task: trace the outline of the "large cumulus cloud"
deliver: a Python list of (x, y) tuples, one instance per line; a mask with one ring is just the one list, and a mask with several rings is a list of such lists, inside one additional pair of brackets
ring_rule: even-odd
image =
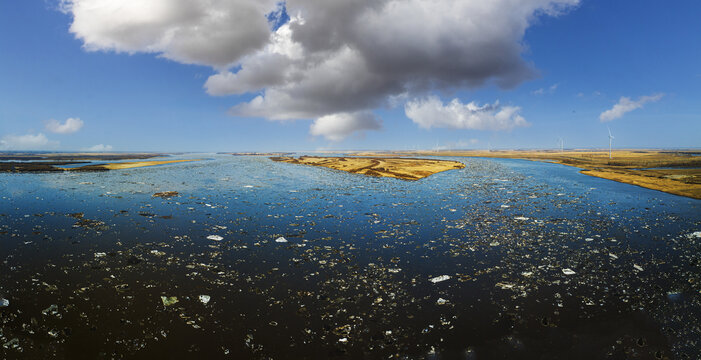
[(243, 56), (263, 47), (268, 40), (269, 30), (265, 15), (275, 8), (275, 0), (62, 0), (62, 8), (73, 15), (73, 21), (69, 29), (76, 37), (82, 40), (86, 49), (92, 51), (102, 50), (131, 53), (142, 52), (156, 53), (166, 58), (184, 63), (205, 65), (221, 68), (234, 64)]
[[(74, 20), (70, 30), (91, 50), (110, 50), (128, 52), (153, 52), (176, 61), (208, 65), (218, 70), (204, 85), (211, 95), (259, 94), (251, 101), (233, 106), (230, 113), (239, 116), (261, 117), (272, 120), (315, 119), (315, 124), (328, 124), (333, 121), (362, 124), (357, 131), (371, 129), (366, 121), (348, 121), (350, 114), (366, 114), (376, 108), (389, 105), (389, 99), (406, 98), (422, 98), (429, 94), (466, 87), (473, 88), (492, 82), (503, 88), (512, 87), (534, 76), (534, 68), (520, 57), (524, 49), (522, 41), (526, 29), (540, 16), (554, 16), (577, 4), (579, 0), (290, 0), (283, 3), (291, 19), (279, 27), (280, 5), (274, 1), (248, 0), (66, 0), (65, 8), (73, 14)], [(346, 126), (337, 126), (343, 131), (335, 134), (324, 131), (323, 136), (337, 140), (356, 131)]]

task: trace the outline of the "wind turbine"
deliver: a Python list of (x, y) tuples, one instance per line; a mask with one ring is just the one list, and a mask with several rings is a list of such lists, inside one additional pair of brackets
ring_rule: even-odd
[(614, 137), (611, 133), (610, 128), (607, 127), (609, 135), (609, 159), (612, 159), (612, 141), (614, 138)]
[(560, 152), (564, 152), (564, 141), (562, 137), (559, 137), (558, 142), (558, 143), (560, 147)]

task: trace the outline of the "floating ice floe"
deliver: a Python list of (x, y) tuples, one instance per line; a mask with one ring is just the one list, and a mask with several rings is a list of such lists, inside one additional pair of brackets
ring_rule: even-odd
[(498, 282), (495, 286), (500, 288), (504, 290), (508, 290), (513, 288), (515, 286), (514, 284)]
[(283, 237), (279, 237), (274, 241), (277, 243), (286, 243), (289, 241)]
[(199, 301), (205, 305), (207, 305), (211, 298), (209, 295), (199, 295)]
[(529, 271), (524, 271), (526, 272), (522, 272), (521, 275), (527, 277), (528, 277), (532, 276), (533, 272)]
[(701, 231), (698, 231), (694, 232), (688, 235), (689, 238), (701, 238)]
[(504, 208), (508, 208), (511, 206), (509, 205), (502, 205), (499, 207)]
[(576, 274), (575, 271), (572, 270), (568, 268), (563, 268), (565, 269), (562, 269), (563, 274), (568, 275), (572, 275)]
[(401, 270), (401, 268), (390, 268), (392, 269), (387, 269), (388, 272), (393, 273), (399, 273)]
[(46, 316), (50, 315), (55, 316), (59, 316), (58, 307), (56, 304), (51, 304), (49, 307), (43, 310), (42, 309), (42, 314)]
[(9, 300), (8, 300), (4, 298), (0, 298), (0, 307), (8, 307), (10, 303)]
[(161, 299), (164, 306), (170, 306), (175, 304), (179, 302), (178, 298), (176, 297), (171, 297), (161, 296)]
[(517, 217), (516, 217), (513, 219), (521, 221), (526, 221), (530, 219), (527, 217), (519, 216)]
[(640, 266), (636, 264), (633, 265), (633, 266), (636, 270), (641, 271), (643, 271), (643, 268)]
[(609, 256), (614, 260), (618, 259), (618, 256), (612, 253), (609, 253)]
[(440, 299), (437, 299), (436, 304), (439, 305), (444, 305), (449, 301), (447, 300), (442, 298), (438, 298)]
[(253, 188), (253, 186), (251, 185), (245, 185), (244, 188)]
[(94, 254), (95, 258), (99, 258), (107, 256), (106, 255), (106, 253), (102, 252), (97, 252)]
[(587, 242), (590, 242), (594, 240), (593, 238), (585, 238), (586, 243)]
[(223, 240), (223, 237), (218, 235), (211, 235), (207, 236), (207, 238), (208, 240), (219, 241)]
[(428, 280), (434, 284), (437, 283), (448, 280), (452, 277), (448, 275), (443, 275), (435, 277), (434, 277)]

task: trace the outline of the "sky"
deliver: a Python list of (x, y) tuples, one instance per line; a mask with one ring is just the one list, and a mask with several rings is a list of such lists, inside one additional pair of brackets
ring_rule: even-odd
[(101, 151), (277, 151), (460, 149), (546, 149), (558, 147), (561, 138), (565, 148), (607, 148), (609, 128), (616, 148), (700, 148), (701, 144), (701, 2), (694, 0), (491, 0), (289, 0), (283, 3), (275, 0), (0, 0), (0, 150)]

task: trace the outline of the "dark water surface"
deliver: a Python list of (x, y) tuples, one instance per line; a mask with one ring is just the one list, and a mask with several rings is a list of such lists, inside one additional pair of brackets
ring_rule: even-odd
[[(272, 359), (374, 358), (439, 359), (699, 359), (701, 352), (701, 201), (685, 198), (579, 174), (573, 167), (519, 160), (448, 158), (466, 163), (466, 169), (444, 172), (416, 182), (362, 176), (328, 169), (273, 162), (263, 157), (200, 154), (178, 156), (206, 161), (96, 173), (0, 174), (0, 299), (0, 354), (0, 358), (137, 359), (193, 358)], [(151, 195), (163, 191), (178, 191), (180, 196), (165, 200)], [(206, 238), (218, 234), (220, 241)]]

